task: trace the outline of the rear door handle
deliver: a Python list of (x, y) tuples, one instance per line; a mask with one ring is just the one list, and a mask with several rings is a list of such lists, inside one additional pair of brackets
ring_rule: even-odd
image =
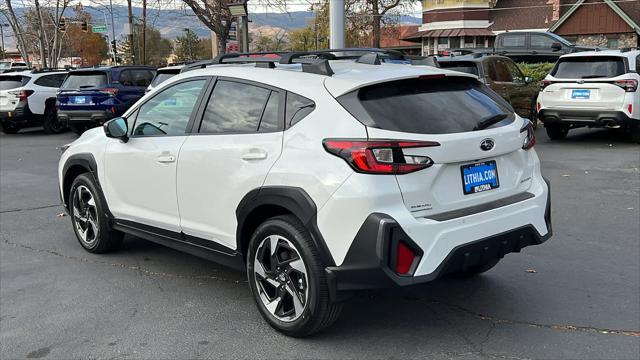
[(173, 155), (161, 155), (157, 157), (157, 161), (160, 163), (172, 163), (176, 161), (176, 157)]
[(242, 159), (250, 161), (251, 160), (263, 160), (267, 158), (267, 152), (262, 150), (253, 149), (253, 150), (242, 155)]

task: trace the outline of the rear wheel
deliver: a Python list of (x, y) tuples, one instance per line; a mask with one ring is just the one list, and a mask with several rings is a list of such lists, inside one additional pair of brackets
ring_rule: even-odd
[(84, 249), (92, 253), (104, 253), (116, 250), (121, 245), (124, 234), (111, 228), (106, 213), (106, 206), (103, 202), (99, 194), (95, 181), (90, 173), (85, 173), (80, 175), (73, 181), (69, 196), (69, 207), (71, 214), (71, 219), (76, 236), (78, 240)]
[(273, 217), (260, 225), (251, 238), (247, 259), (247, 273), (251, 290), (261, 315), (273, 328), (289, 336), (302, 337), (311, 335), (331, 325), (338, 317), (342, 308), (341, 304), (330, 302), (326, 273), (317, 250), (307, 230), (297, 218), (291, 215)]
[(568, 134), (569, 128), (568, 126), (556, 125), (545, 125), (547, 134), (551, 139), (556, 140), (560, 140), (566, 138), (567, 134)]
[(13, 134), (17, 133), (20, 129), (18, 126), (6, 123), (3, 123), (1, 129), (2, 127), (2, 131), (6, 134)]
[(66, 125), (62, 123), (58, 120), (56, 111), (53, 106), (48, 106), (45, 111), (44, 118), (43, 128), (45, 133), (50, 134), (57, 134), (62, 132), (66, 130)]

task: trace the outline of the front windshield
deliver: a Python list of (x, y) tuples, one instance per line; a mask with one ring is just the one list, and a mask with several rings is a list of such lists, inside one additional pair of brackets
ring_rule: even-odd
[(558, 35), (554, 33), (548, 33), (551, 37), (557, 40), (565, 45), (570, 46), (575, 46), (575, 44)]

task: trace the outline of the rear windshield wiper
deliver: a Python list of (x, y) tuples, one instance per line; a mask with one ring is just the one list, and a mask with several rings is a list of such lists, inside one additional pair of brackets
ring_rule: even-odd
[(510, 115), (508, 114), (498, 114), (486, 118), (480, 121), (473, 129), (473, 131), (476, 131), (485, 129), (501, 121)]

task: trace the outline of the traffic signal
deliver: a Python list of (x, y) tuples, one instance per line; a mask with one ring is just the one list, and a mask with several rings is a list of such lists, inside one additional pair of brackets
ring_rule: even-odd
[(117, 54), (117, 44), (116, 40), (113, 40), (111, 41), (112, 51), (114, 55)]
[(58, 30), (61, 32), (65, 32), (66, 30), (66, 20), (65, 18), (61, 18), (58, 24)]
[(87, 32), (88, 30), (88, 22), (87, 20), (83, 20), (81, 24), (81, 28), (83, 32)]

